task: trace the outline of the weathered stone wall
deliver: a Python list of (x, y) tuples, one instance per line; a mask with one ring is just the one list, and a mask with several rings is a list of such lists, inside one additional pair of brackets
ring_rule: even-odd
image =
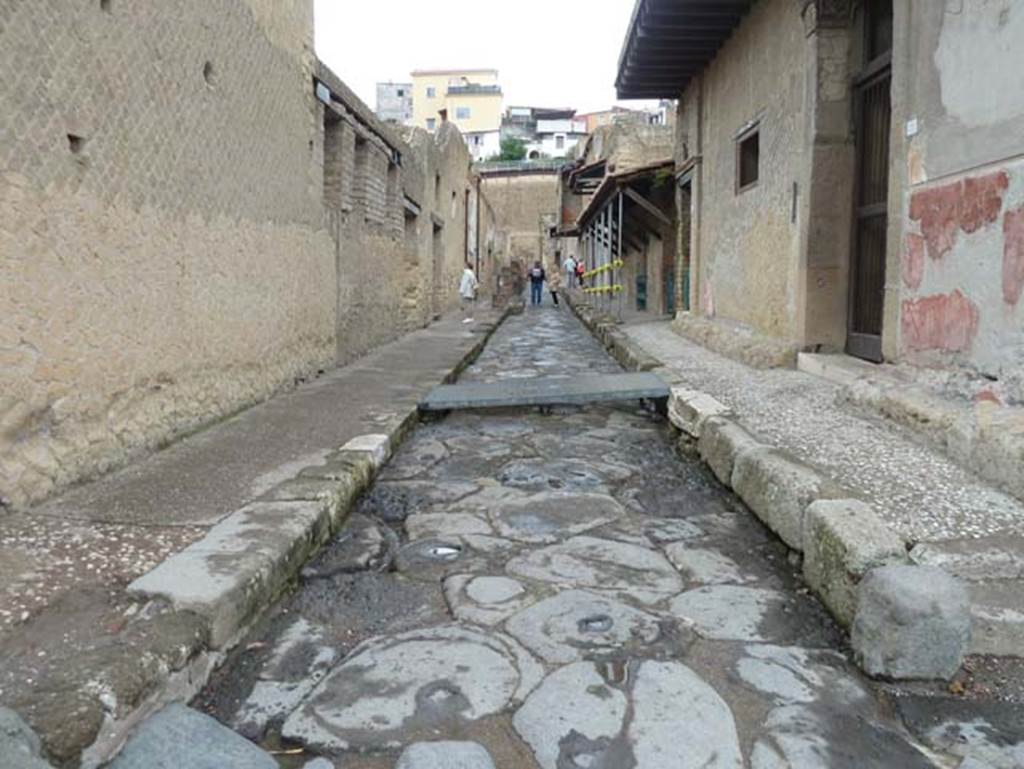
[(892, 195), (885, 338), (887, 355), (919, 362), (968, 368), (1013, 384), (1003, 396), (1024, 401), (1024, 162), (1019, 158), (1024, 142), (1024, 100), (1008, 96), (1024, 93), (1024, 53), (1016, 43), (1024, 34), (1024, 7), (1012, 1), (964, 0), (962, 12), (953, 14), (926, 0), (899, 0), (895, 3), (897, 32), (894, 46)]
[(334, 245), (321, 223), (321, 173), (313, 149), (319, 128), (312, 90), (312, 2), (283, 4), (264, 0), (168, 0), (159, 4), (40, 1), (0, 6), (0, 227), (0, 495), (7, 504), (24, 504), (66, 484), (105, 471), (142, 449), (151, 448), (258, 399), (331, 362), (334, 356)]
[(72, 10), (56, 0), (0, 6), (0, 68), (9, 75), (0, 84), (0, 315), (0, 502), (23, 507), (68, 484), (97, 475), (337, 363), (344, 363), (454, 307), (463, 262), (471, 245), (466, 210), (472, 183), (469, 154), (459, 132), (449, 125), (433, 136), (412, 131), (408, 143), (381, 123), (336, 77), (317, 63), (312, 51), (312, 2), (279, 3), (268, 0), (170, 0), (157, 6), (118, 2), (81, 4)]
[[(736, 321), (768, 336), (790, 339), (798, 335), (796, 312), (802, 230), (793, 219), (793, 184), (804, 177), (806, 165), (803, 151), (805, 131), (805, 30), (798, 4), (787, 0), (767, 0), (758, 3), (701, 76), (695, 79), (682, 96), (677, 132), (677, 161), (683, 162), (692, 155), (702, 155), (694, 201), (700, 212), (693, 230), (695, 238), (691, 306), (702, 315)], [(737, 191), (736, 139), (743, 130), (758, 125), (760, 153), (758, 184), (742, 192)]]
[(336, 362), (343, 363), (420, 326), (458, 304), (457, 287), (466, 257), (476, 251), (475, 232), (466, 215), (471, 190), (470, 157), (459, 132), (449, 123), (432, 136), (418, 129), (401, 129), (400, 137), (375, 118), (368, 109), (333, 73), (321, 66), (319, 76), (331, 93), (331, 104), (319, 107), (326, 125), (323, 133), (324, 199), (328, 226), (336, 243), (337, 285), (336, 330)]
[(558, 176), (556, 172), (545, 171), (530, 173), (482, 173), (482, 189), (497, 213), (499, 227), (506, 232), (506, 258), (526, 264), (548, 257), (548, 228), (558, 221), (560, 205), (558, 190)]
[(620, 172), (631, 168), (635, 168), (673, 157), (675, 130), (673, 126), (624, 123), (598, 127), (588, 138), (581, 154), (584, 166), (602, 160), (607, 160), (609, 172)]

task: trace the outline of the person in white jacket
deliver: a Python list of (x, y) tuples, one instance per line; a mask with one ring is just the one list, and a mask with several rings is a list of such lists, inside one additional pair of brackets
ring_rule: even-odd
[(468, 323), (473, 322), (473, 308), (479, 286), (478, 280), (468, 260), (461, 278), (459, 290), (461, 308), (465, 317), (462, 323)]

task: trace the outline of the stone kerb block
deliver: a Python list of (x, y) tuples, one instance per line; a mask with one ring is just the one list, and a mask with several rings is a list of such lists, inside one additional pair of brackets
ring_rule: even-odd
[(881, 566), (905, 564), (908, 558), (904, 541), (883, 522), (867, 503), (851, 499), (813, 501), (806, 509), (803, 536), (804, 552), (803, 571), (806, 581), (844, 627), (851, 627), (856, 612), (858, 584), (870, 570)]
[(701, 435), (698, 442), (698, 450), (701, 457), (709, 466), (718, 479), (727, 486), (731, 486), (734, 467), (736, 458), (747, 452), (764, 446), (752, 435), (733, 421), (722, 417), (710, 417), (702, 424)]
[(740, 453), (736, 458), (732, 475), (732, 487), (754, 513), (790, 547), (798, 551), (804, 551), (803, 533), (806, 508), (815, 500), (840, 496), (837, 487), (812, 468), (776, 449), (764, 447)]
[(693, 438), (699, 439), (701, 435), (701, 429), (704, 423), (711, 417), (723, 417), (730, 416), (732, 412), (729, 408), (711, 396), (705, 393), (680, 387), (671, 387), (668, 414), (671, 423)]
[(353, 438), (341, 447), (340, 452), (364, 452), (368, 454), (375, 469), (379, 469), (391, 455), (391, 441), (390, 436), (383, 434), (367, 434)]
[(331, 528), (329, 506), (322, 501), (253, 502), (226, 517), (199, 540), (128, 585), (129, 592), (142, 598), (161, 597), (171, 602), (175, 608), (194, 611), (210, 624), (211, 644), (215, 649), (229, 645), (248, 620), (275, 598), (300, 567), (328, 536)]
[(903, 565), (882, 567), (869, 572), (858, 587), (857, 610), (851, 635), (852, 645), (858, 664), (871, 676), (900, 680), (929, 679), (949, 680), (958, 670), (971, 641), (971, 619), (968, 593), (963, 583), (939, 568)]

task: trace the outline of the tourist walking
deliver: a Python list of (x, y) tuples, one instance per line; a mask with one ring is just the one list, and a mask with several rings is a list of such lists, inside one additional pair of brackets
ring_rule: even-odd
[(584, 277), (586, 270), (584, 263), (580, 261), (576, 263), (575, 273), (577, 284), (577, 286), (581, 288), (585, 286), (585, 279)]
[(528, 274), (531, 286), (531, 306), (538, 306), (542, 304), (543, 290), (543, 286), (546, 278), (546, 274), (539, 259), (530, 270)]
[(562, 286), (562, 280), (560, 272), (556, 266), (548, 279), (548, 287), (555, 307), (559, 307), (559, 292)]
[(566, 276), (566, 284), (567, 288), (571, 288), (575, 286), (575, 278), (577, 262), (570, 253), (564, 261), (562, 265)]
[(474, 305), (479, 285), (478, 280), (469, 262), (467, 260), (460, 282), (459, 292), (460, 298), (460, 304), (464, 317), (463, 323), (469, 323), (474, 321)]

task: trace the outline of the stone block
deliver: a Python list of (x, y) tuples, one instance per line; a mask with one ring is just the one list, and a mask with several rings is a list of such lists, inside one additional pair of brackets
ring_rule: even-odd
[(414, 743), (402, 752), (395, 769), (494, 769), (495, 765), (488, 751), (478, 743), (468, 742), (439, 741)]
[(5, 707), (0, 706), (0, 760), (4, 769), (52, 769), (48, 763), (41, 758), (41, 747), (39, 738), (17, 713)]
[(278, 765), (273, 757), (209, 716), (179, 704), (172, 704), (145, 721), (110, 765), (110, 769), (277, 769)]
[(732, 487), (754, 513), (790, 547), (798, 551), (804, 550), (803, 535), (805, 511), (809, 504), (818, 499), (839, 497), (838, 488), (815, 470), (781, 451), (771, 448), (760, 448), (740, 453), (736, 460), (732, 475)]
[(711, 396), (705, 393), (680, 387), (671, 387), (668, 410), (668, 417), (673, 424), (685, 433), (695, 438), (700, 438), (702, 426), (707, 419), (719, 416), (725, 417), (731, 415), (731, 409)]
[(972, 630), (970, 653), (1000, 656), (1021, 656), (1024, 645), (1024, 580), (992, 580), (981, 582), (967, 582), (971, 602)]
[(870, 571), (858, 587), (857, 610), (850, 639), (859, 665), (871, 676), (900, 680), (927, 679), (950, 679), (958, 670), (969, 647), (971, 635), (971, 617), (967, 590), (959, 580), (937, 568), (905, 565), (883, 567)]
[(806, 509), (803, 534), (804, 552), (803, 571), (806, 581), (822, 600), (839, 622), (846, 627), (851, 626), (856, 610), (856, 589), (862, 578), (872, 569), (883, 566), (907, 563), (907, 554), (904, 541), (883, 522), (865, 502), (849, 499), (813, 501)]
[(733, 421), (720, 417), (711, 417), (702, 424), (701, 436), (698, 442), (698, 450), (701, 457), (709, 466), (719, 480), (730, 487), (736, 458), (746, 452), (763, 447), (756, 438)]
[(391, 455), (391, 438), (385, 434), (367, 434), (353, 438), (341, 447), (340, 452), (364, 452), (368, 454), (375, 469), (379, 469)]

